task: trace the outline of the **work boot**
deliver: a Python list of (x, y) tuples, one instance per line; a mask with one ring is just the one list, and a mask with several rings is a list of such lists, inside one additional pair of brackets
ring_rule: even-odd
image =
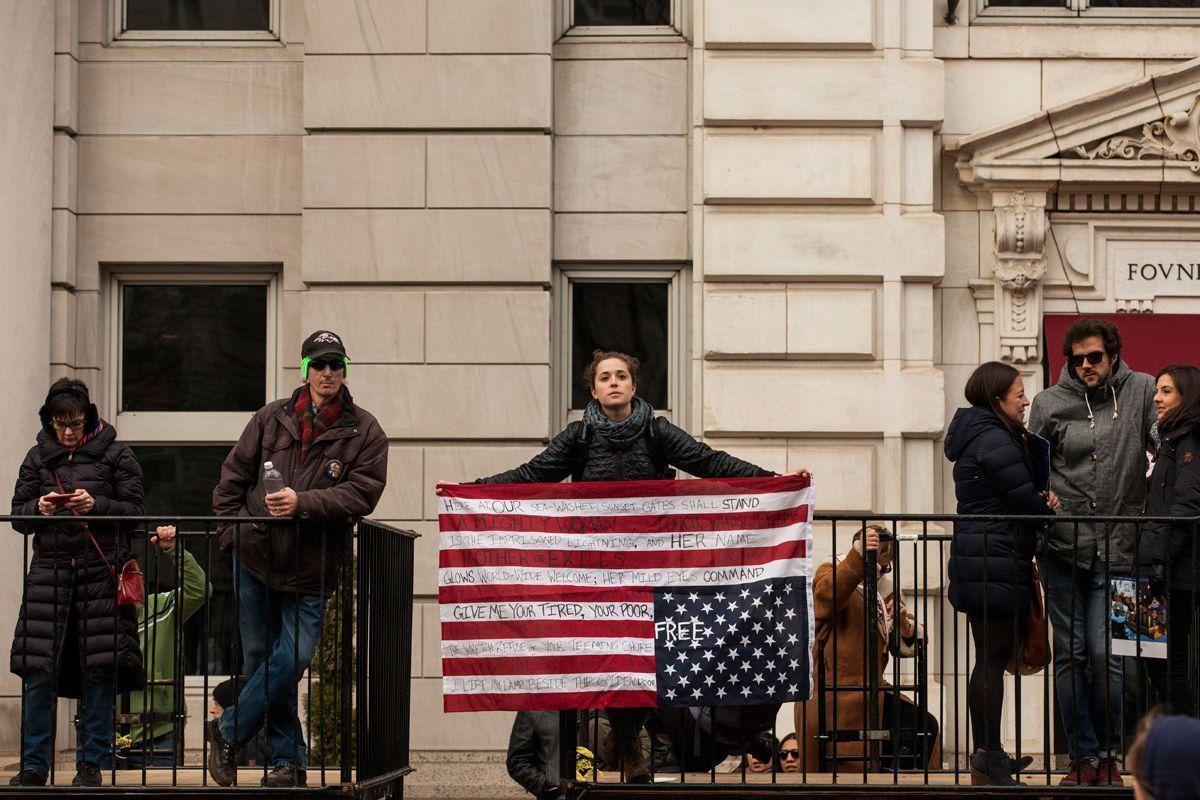
[(1071, 768), (1059, 783), (1060, 786), (1097, 786), (1098, 771), (1091, 759), (1085, 757), (1076, 759), (1071, 762)]
[(42, 775), (31, 769), (23, 769), (20, 773), (12, 777), (9, 782), (9, 786), (44, 786), (47, 782), (47, 776)]
[(261, 786), (274, 788), (289, 787), (307, 787), (306, 771), (290, 765), (277, 765), (261, 781)]
[(1100, 759), (1097, 769), (1097, 777), (1095, 785), (1100, 786), (1124, 786), (1124, 782), (1122, 774), (1119, 767), (1119, 763), (1116, 758), (1110, 757)]
[(971, 785), (998, 786), (1015, 786), (1024, 784), (1013, 777), (1014, 759), (1001, 749), (992, 751), (978, 751), (972, 755), (970, 761)]
[(72, 782), (72, 786), (79, 787), (98, 787), (102, 785), (102, 776), (100, 768), (96, 765), (89, 762), (77, 762), (77, 772)]
[(636, 733), (632, 736), (621, 736), (614, 730), (610, 730), (603, 743), (601, 750), (602, 759), (613, 769), (620, 769), (623, 773), (625, 783), (651, 783), (651, 776)]
[(209, 746), (208, 763), (208, 771), (214, 782), (221, 786), (229, 786), (233, 784), (236, 776), (236, 752), (234, 746), (226, 738), (221, 730), (217, 719), (211, 719), (207, 725)]

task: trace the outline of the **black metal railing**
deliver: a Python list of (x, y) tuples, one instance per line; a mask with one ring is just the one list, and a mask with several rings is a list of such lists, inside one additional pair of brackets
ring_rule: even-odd
[[(277, 518), (239, 518), (237, 527), (220, 517), (87, 517), (86, 523), (62, 516), (0, 517), (24, 535), (21, 577), (12, 569), (9, 580), (25, 579), (11, 665), (22, 677), (21, 764), (57, 787), (71, 784), (72, 770), (63, 775), (58, 762), (88, 761), (101, 768), (104, 786), (170, 792), (217, 786), (210, 773), (210, 719), (223, 719), (222, 730), (238, 747), (234, 786), (258, 787), (279, 763), (306, 767), (305, 787), (311, 791), (372, 797), (400, 797), (409, 767), (409, 681), (412, 638), (413, 533), (369, 520), (329, 526)], [(145, 601), (137, 606), (118, 605), (112, 567), (119, 579), (127, 561), (136, 561), (144, 577)], [(60, 698), (78, 698), (74, 731), (59, 732), (54, 711)], [(159, 526), (174, 526), (174, 546), (155, 534)], [(77, 748), (73, 758), (62, 747)]]
[[(651, 710), (640, 742), (652, 777), (647, 785), (629, 784), (622, 763), (606, 763), (604, 711), (564, 712), (559, 718), (560, 771), (564, 795), (613, 792), (630, 797), (683, 785), (716, 796), (735, 790), (839, 786), (838, 794), (874, 796), (881, 790), (955, 793), (972, 781), (970, 758), (980, 745), (970, 723), (974, 712), (995, 713), (995, 676), (984, 672), (971, 710), (970, 674), (980, 657), (963, 615), (948, 600), (949, 577), (974, 583), (984, 599), (984, 612), (975, 612), (976, 634), (989, 644), (988, 629), (1013, 632), (1011, 653), (1025, 655), (1026, 608), (1017, 600), (1011, 612), (988, 607), (986, 597), (1008, 597), (1005, 584), (1039, 564), (1045, 568), (1036, 587), (1046, 592), (1046, 664), (1024, 674), (1015, 656), (1003, 681), (1002, 746), (1017, 761), (1031, 759), (1017, 777), (1029, 786), (1055, 787), (1054, 796), (1103, 793), (1129, 795), (1129, 776), (1118, 783), (1101, 774), (1098, 785), (1059, 786), (1071, 766), (1068, 739), (1103, 724), (1102, 752), (1091, 742), (1073, 755), (1108, 757), (1119, 771), (1139, 719), (1156, 709), (1199, 715), (1197, 615), (1200, 518), (1087, 516), (875, 515), (816, 514), (814, 575), (829, 561), (818, 583), (832, 586), (832, 597), (817, 598), (812, 700), (796, 704), (785, 730), (797, 732), (800, 758), (780, 761), (773, 751), (784, 736), (776, 716), (742, 706), (719, 727), (717, 709), (662, 707)], [(869, 525), (880, 526), (891, 540), (892, 609), (901, 603), (913, 617), (915, 633), (900, 646), (899, 624), (887, 622), (875, 552), (862, 553), (863, 580), (838, 581), (851, 567), (845, 559), (853, 540)], [(982, 547), (980, 559), (969, 565), (955, 550), (955, 533), (973, 532)], [(1160, 566), (1139, 562), (1136, 555), (1155, 536), (1171, 541)], [(582, 780), (575, 779), (577, 744), (592, 749), (597, 767)], [(1083, 688), (1098, 689), (1087, 712), (1078, 708)], [(1088, 720), (1064, 720), (1073, 707)], [(1160, 639), (1169, 628), (1170, 655)], [(1027, 791), (992, 786), (989, 792)]]

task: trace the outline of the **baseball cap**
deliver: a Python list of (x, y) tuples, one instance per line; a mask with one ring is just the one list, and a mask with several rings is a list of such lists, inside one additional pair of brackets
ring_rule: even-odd
[(318, 358), (323, 356), (336, 354), (347, 360), (348, 358), (345, 348), (340, 336), (328, 330), (318, 330), (307, 337), (302, 344), (301, 353), (302, 359)]

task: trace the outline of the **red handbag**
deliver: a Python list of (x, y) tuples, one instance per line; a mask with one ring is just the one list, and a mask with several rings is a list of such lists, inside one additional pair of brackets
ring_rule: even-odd
[(1026, 618), (1022, 627), (1022, 638), (1020, 650), (1015, 650), (1006, 669), (1010, 674), (1028, 676), (1039, 672), (1050, 662), (1050, 650), (1048, 640), (1048, 628), (1040, 577), (1036, 564), (1031, 564), (1032, 574), (1032, 582), (1031, 595)]
[[(108, 569), (116, 587), (116, 600), (118, 607), (137, 606), (145, 605), (145, 590), (143, 576), (140, 566), (135, 559), (128, 559), (121, 569), (119, 574), (105, 556), (102, 550), (96, 541), (86, 523), (84, 523), (84, 528), (89, 540)], [(61, 482), (55, 473), (56, 483), (61, 494), (66, 494)], [(72, 514), (78, 516), (77, 512), (72, 509)]]

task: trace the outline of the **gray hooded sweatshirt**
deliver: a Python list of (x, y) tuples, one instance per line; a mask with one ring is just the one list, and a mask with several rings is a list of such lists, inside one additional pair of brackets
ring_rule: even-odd
[[(1156, 413), (1153, 403), (1155, 380), (1149, 374), (1134, 372), (1121, 360), (1109, 380), (1089, 392), (1067, 364), (1056, 385), (1040, 392), (1032, 402), (1028, 429), (1051, 442), (1051, 489), (1061, 498), (1060, 514), (1084, 516), (1108, 515), (1135, 516), (1142, 514), (1147, 496), (1147, 447)], [(1077, 542), (1074, 524), (1058, 523), (1047, 532), (1047, 551), (1053, 555), (1089, 570), (1097, 553), (1114, 573), (1133, 571), (1136, 529), (1133, 525), (1079, 524)]]

